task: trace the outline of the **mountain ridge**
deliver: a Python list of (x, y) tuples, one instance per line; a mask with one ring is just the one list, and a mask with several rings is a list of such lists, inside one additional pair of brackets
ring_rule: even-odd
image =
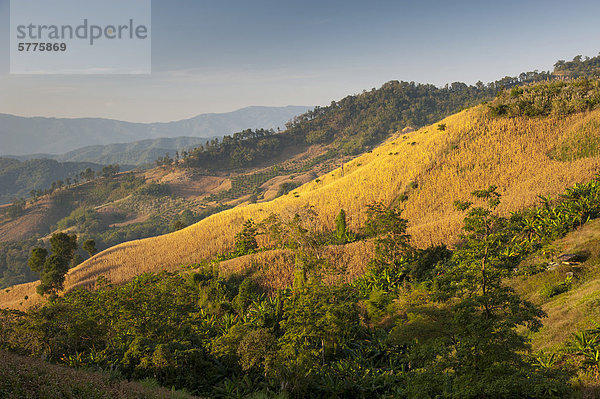
[(60, 154), (91, 145), (105, 145), (115, 143), (125, 143), (148, 139), (154, 139), (164, 137), (171, 138), (185, 136), (209, 137), (225, 135), (248, 128), (274, 128), (281, 127), (295, 116), (309, 110), (309, 106), (296, 106), (274, 107), (251, 106), (230, 112), (201, 114), (191, 118), (170, 122), (140, 123), (121, 121), (104, 118), (64, 118), (42, 117), (25, 117), (0, 113), (0, 156), (9, 155), (18, 156), (36, 153)]
[(62, 162), (90, 162), (103, 165), (116, 164), (140, 165), (151, 164), (160, 156), (164, 156), (167, 151), (172, 157), (176, 151), (189, 150), (200, 144), (207, 142), (221, 136), (199, 137), (180, 136), (182, 137), (146, 139), (127, 143), (113, 143), (105, 145), (95, 145), (82, 147), (71, 151), (60, 154), (55, 154), (41, 153), (22, 155), (5, 155), (2, 157), (24, 161), (38, 159), (50, 159)]

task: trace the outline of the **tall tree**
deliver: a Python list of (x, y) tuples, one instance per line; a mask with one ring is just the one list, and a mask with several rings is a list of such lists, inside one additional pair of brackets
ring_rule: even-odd
[(241, 255), (245, 255), (253, 252), (258, 249), (258, 245), (256, 239), (257, 232), (257, 228), (252, 219), (248, 219), (244, 224), (241, 231), (236, 234), (235, 239), (235, 250), (236, 254)]
[(372, 275), (384, 276), (386, 283), (386, 287), (380, 287), (381, 289), (386, 290), (401, 283), (406, 280), (410, 272), (410, 268), (409, 261), (414, 251), (410, 244), (410, 236), (406, 233), (407, 225), (407, 220), (401, 217), (402, 210), (395, 208), (387, 208), (380, 202), (376, 202), (369, 205), (367, 211), (367, 219), (364, 229), (364, 233), (368, 236), (375, 236), (375, 256), (368, 266)]
[(87, 239), (89, 240), (84, 241), (82, 245), (82, 249), (87, 252), (90, 257), (91, 257), (97, 253), (96, 242), (92, 239)]
[(476, 200), (485, 202), (485, 206), (473, 206), (472, 202), (457, 201), (454, 206), (467, 212), (464, 223), (461, 245), (455, 250), (451, 264), (439, 268), (436, 295), (438, 300), (444, 301), (449, 305), (453, 315), (447, 343), (450, 349), (446, 352), (442, 363), (445, 370), (452, 370), (455, 378), (455, 390), (460, 397), (489, 397), (500, 382), (508, 392), (507, 396), (515, 395), (521, 390), (526, 390), (527, 380), (532, 376), (527, 373), (532, 372), (523, 355), (530, 349), (526, 336), (516, 331), (519, 326), (534, 331), (541, 326), (540, 318), (544, 316), (544, 312), (536, 306), (522, 299), (502, 281), (509, 276), (519, 260), (518, 252), (512, 250), (514, 243), (509, 219), (497, 215), (495, 211), (500, 202), (500, 195), (492, 185), (487, 189), (472, 192)]
[(63, 289), (65, 277), (77, 249), (77, 236), (64, 233), (57, 233), (52, 236), (50, 240), (52, 255), (49, 255), (48, 251), (44, 248), (34, 248), (28, 261), (28, 264), (32, 270), (40, 274), (40, 284), (37, 288), (37, 292), (41, 295), (48, 294), (54, 294)]
[(337, 216), (335, 220), (336, 232), (335, 230), (336, 239), (338, 243), (345, 243), (346, 241), (347, 227), (346, 218), (346, 214), (344, 210), (345, 209), (340, 209), (340, 211)]

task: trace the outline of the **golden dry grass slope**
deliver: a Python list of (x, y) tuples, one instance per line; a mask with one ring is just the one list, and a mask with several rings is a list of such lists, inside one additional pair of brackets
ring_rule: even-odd
[[(146, 271), (175, 270), (181, 265), (194, 263), (231, 249), (236, 235), (244, 221), (249, 218), (259, 221), (271, 214), (288, 214), (305, 205), (312, 205), (319, 215), (321, 228), (333, 228), (334, 219), (341, 207), (346, 210), (350, 228), (357, 229), (365, 219), (365, 205), (377, 200), (390, 204), (396, 203), (403, 207), (415, 245), (422, 246), (442, 242), (450, 244), (456, 240), (464, 216), (452, 208), (453, 200), (468, 198), (471, 191), (494, 184), (503, 195), (502, 212), (506, 213), (536, 204), (538, 195), (556, 195), (575, 183), (589, 180), (600, 168), (600, 158), (598, 154), (568, 161), (553, 160), (550, 156), (561, 143), (568, 143), (600, 122), (600, 110), (563, 117), (529, 118), (491, 118), (485, 106), (477, 106), (449, 117), (440, 122), (446, 125), (446, 130), (439, 130), (437, 124), (404, 134), (400, 133), (372, 151), (356, 158), (330, 173), (308, 183), (288, 194), (269, 202), (242, 206), (214, 215), (185, 229), (162, 236), (124, 243), (102, 252), (69, 272), (66, 282), (66, 288), (92, 283), (101, 274), (118, 284)], [(19, 307), (25, 294), (32, 298), (34, 283), (15, 287), (8, 292), (0, 293), (0, 305)], [(404, 202), (399, 201), (404, 194), (408, 197)]]

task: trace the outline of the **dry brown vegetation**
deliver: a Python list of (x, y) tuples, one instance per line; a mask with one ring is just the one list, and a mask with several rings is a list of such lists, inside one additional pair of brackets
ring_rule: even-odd
[[(250, 274), (256, 282), (268, 291), (281, 289), (291, 286), (294, 279), (294, 256), (291, 250), (283, 250), (279, 249), (256, 253), (221, 262), (219, 267), (224, 276), (235, 274)], [(367, 264), (374, 254), (374, 247), (372, 242), (361, 241), (343, 245), (335, 245), (327, 247), (322, 255), (326, 264), (321, 271), (321, 278), (327, 283), (351, 282), (357, 277), (364, 273)]]
[[(335, 217), (341, 208), (345, 209), (350, 229), (358, 229), (365, 219), (365, 206), (376, 200), (399, 205), (404, 209), (403, 216), (409, 220), (409, 229), (415, 245), (423, 247), (430, 244), (455, 242), (464, 216), (452, 208), (453, 200), (467, 198), (472, 190), (495, 184), (504, 196), (500, 211), (506, 213), (536, 204), (538, 195), (556, 195), (575, 183), (587, 181), (600, 169), (600, 157), (590, 156), (564, 162), (549, 157), (557, 143), (562, 143), (600, 121), (600, 110), (564, 117), (526, 118), (492, 118), (483, 105), (459, 113), (443, 120), (447, 130), (437, 130), (437, 124), (404, 134), (400, 133), (379, 147), (345, 164), (344, 171), (337, 169), (310, 182), (284, 196), (269, 202), (241, 206), (212, 216), (190, 227), (167, 235), (125, 243), (106, 250), (69, 272), (65, 287), (91, 284), (100, 274), (119, 284), (145, 271), (176, 270), (182, 265), (192, 264), (230, 250), (236, 234), (248, 217), (258, 222), (271, 214), (291, 213), (309, 204), (319, 215), (321, 228), (332, 229)], [(0, 293), (0, 305), (9, 307), (23, 300), (24, 289), (17, 286), (8, 293)], [(272, 269), (271, 276), (285, 276), (283, 261), (274, 262), (267, 254), (261, 254)], [(364, 267), (363, 259), (350, 257), (346, 266), (350, 271)], [(252, 263), (243, 259), (231, 261), (231, 269), (239, 269)]]
[(0, 223), (0, 242), (15, 241), (28, 238), (30, 236), (44, 231), (47, 225), (57, 222), (60, 218), (60, 212), (57, 212), (55, 206), (50, 198), (42, 198), (32, 205), (30, 204), (26, 207), (24, 215), (14, 220), (11, 220), (5, 223)]

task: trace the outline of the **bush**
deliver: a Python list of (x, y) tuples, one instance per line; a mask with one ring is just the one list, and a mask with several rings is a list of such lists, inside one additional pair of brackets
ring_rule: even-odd
[(572, 277), (568, 276), (565, 280), (557, 284), (548, 284), (543, 287), (540, 293), (544, 298), (550, 298), (568, 291), (571, 287), (572, 281)]
[(165, 184), (149, 183), (138, 188), (136, 191), (137, 194), (142, 195), (152, 196), (156, 197), (167, 196), (171, 194), (171, 190), (169, 186)]

